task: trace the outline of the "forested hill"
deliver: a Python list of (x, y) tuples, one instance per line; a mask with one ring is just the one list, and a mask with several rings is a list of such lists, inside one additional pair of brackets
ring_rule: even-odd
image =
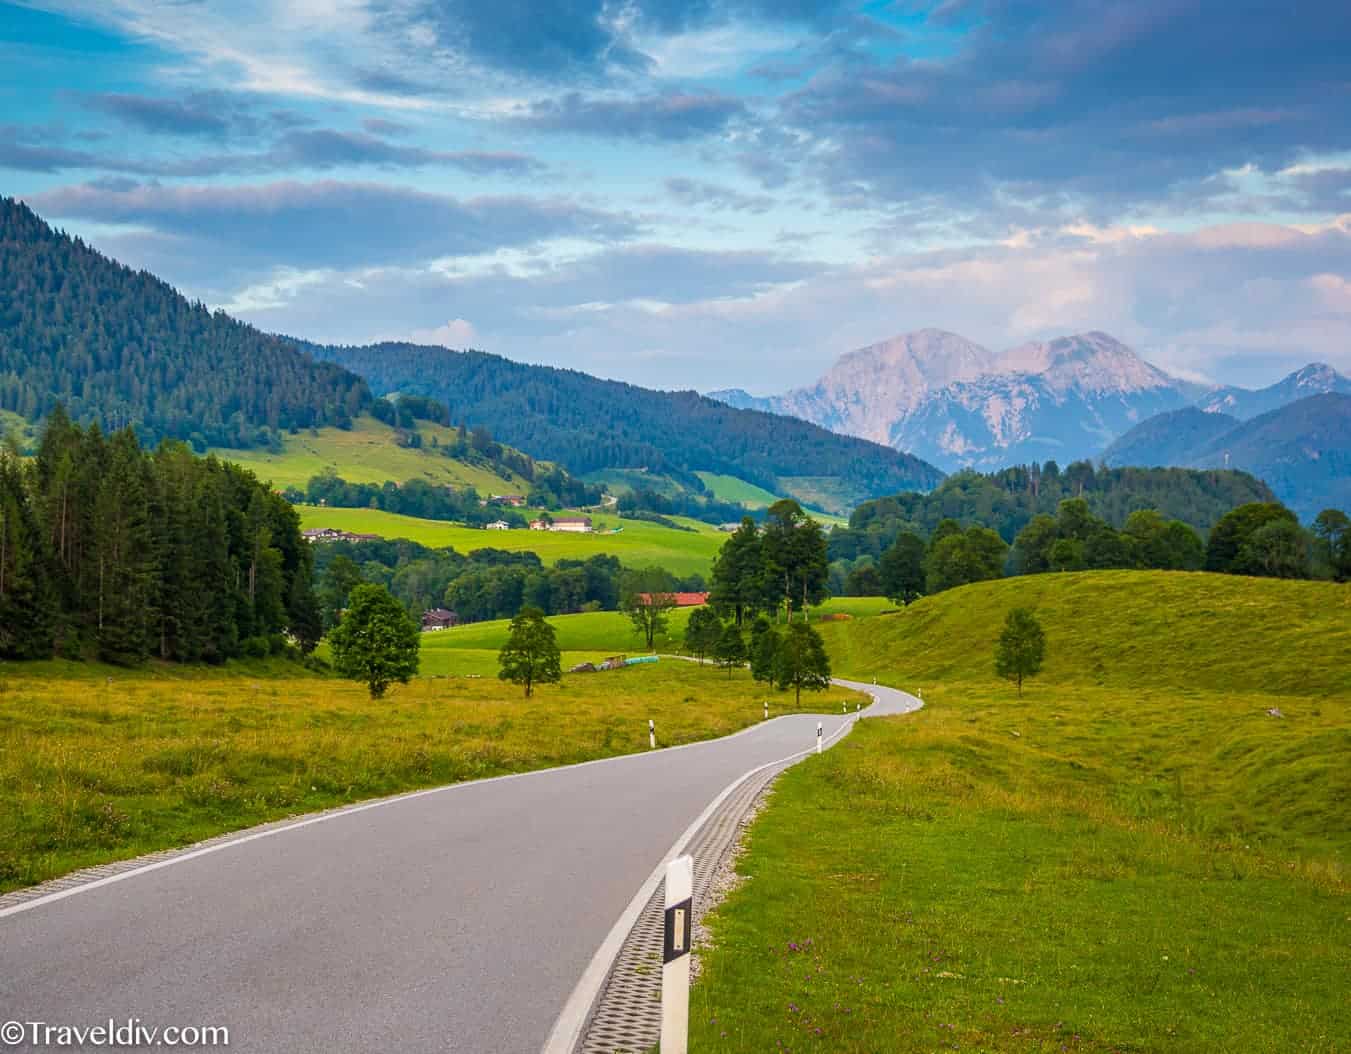
[(274, 433), (294, 427), (346, 424), (372, 400), (364, 381), (333, 364), (313, 361), (294, 345), (188, 300), (163, 281), (110, 260), (81, 241), (54, 230), (22, 203), (0, 196), (0, 407), (34, 420), (62, 401), (75, 420), (97, 420), (105, 429), (133, 425), (145, 443), (166, 436), (192, 440), (195, 446), (247, 447), (270, 442)]
[(1169, 519), (1179, 520), (1205, 532), (1232, 508), (1242, 504), (1276, 500), (1266, 484), (1245, 472), (1226, 470), (1194, 470), (1170, 468), (1096, 468), (1088, 462), (1076, 462), (1062, 469), (1051, 461), (1042, 466), (1020, 466), (987, 475), (968, 471), (952, 475), (930, 494), (901, 494), (865, 503), (853, 512), (848, 529), (838, 528), (830, 535), (830, 559), (851, 560), (863, 555), (879, 556), (903, 529), (927, 537), (943, 519), (952, 518), (964, 526), (979, 525), (993, 529), (1009, 544), (1036, 514), (1054, 514), (1061, 499), (1083, 497), (1093, 514), (1119, 529), (1132, 511), (1153, 508)]
[(729, 407), (692, 391), (663, 392), (598, 378), (577, 371), (519, 363), (486, 353), (402, 344), (385, 344), (361, 347), (314, 348), (314, 352), (363, 376), (378, 390), (426, 395), (447, 404), (454, 419), (467, 419), (484, 424), (500, 439), (539, 458), (560, 462), (579, 474), (607, 468), (644, 468), (693, 483), (694, 471), (726, 473), (782, 493), (786, 477), (828, 477), (839, 481), (839, 490), (856, 500), (902, 490), (929, 490), (940, 482), (943, 473), (920, 459), (868, 441), (843, 436), (795, 419)]

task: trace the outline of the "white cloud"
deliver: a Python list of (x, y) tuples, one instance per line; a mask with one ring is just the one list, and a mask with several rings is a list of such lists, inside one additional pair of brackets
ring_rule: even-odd
[(478, 346), (479, 335), (471, 322), (462, 318), (456, 318), (433, 328), (412, 330), (407, 339), (413, 344), (438, 345), (453, 349), (464, 349)]

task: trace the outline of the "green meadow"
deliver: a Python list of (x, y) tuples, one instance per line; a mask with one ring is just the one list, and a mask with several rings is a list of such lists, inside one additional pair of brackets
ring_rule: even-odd
[(349, 482), (366, 483), (402, 482), (415, 479), (475, 489), (482, 495), (512, 492), (525, 493), (530, 484), (514, 476), (507, 479), (486, 468), (443, 456), (431, 443), (445, 444), (454, 440), (456, 430), (427, 422), (417, 422), (425, 444), (421, 449), (398, 446), (394, 428), (369, 416), (360, 416), (349, 431), (330, 427), (285, 436), (280, 454), (260, 449), (213, 449), (212, 454), (251, 469), (260, 479), (270, 480), (278, 490), (292, 485), (303, 490), (310, 479), (330, 469)]
[(735, 476), (706, 472), (695, 473), (703, 483), (707, 491), (720, 501), (737, 503), (750, 508), (764, 508), (773, 504), (780, 498), (772, 492)]
[(712, 526), (692, 520), (675, 518), (691, 530), (678, 530), (645, 521), (622, 520), (614, 514), (596, 514), (592, 517), (596, 530), (589, 534), (527, 530), (491, 531), (375, 510), (298, 506), (303, 528), (330, 527), (361, 533), (374, 533), (390, 539), (405, 538), (430, 547), (452, 547), (461, 552), (482, 548), (535, 552), (546, 565), (561, 559), (585, 559), (596, 554), (616, 555), (626, 566), (658, 565), (678, 575), (707, 574), (725, 537)]
[[(837, 671), (923, 692), (925, 709), (907, 717), (865, 721), (837, 747), (782, 776), (738, 866), (746, 881), (712, 917), (713, 946), (692, 997), (692, 1048), (704, 1051), (1347, 1051), (1351, 1028), (1351, 874), (1351, 590), (1341, 585), (1164, 572), (1100, 572), (984, 582), (925, 599), (899, 614), (823, 626)], [(1031, 606), (1046, 629), (1048, 654), (1044, 672), (1018, 693), (993, 675), (993, 646), (1007, 610)]]

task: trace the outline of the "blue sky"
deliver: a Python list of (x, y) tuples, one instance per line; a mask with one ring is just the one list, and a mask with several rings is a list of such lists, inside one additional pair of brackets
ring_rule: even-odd
[(927, 325), (954, 330), (994, 348), (1068, 332), (1103, 328), (1180, 375), (1261, 384), (1313, 359), (1351, 368), (1351, 4), (1190, 1), (1030, 4), (971, 0), (810, 3), (806, 0), (190, 0), (62, 0), (0, 3), (0, 188), (101, 249), (267, 329), (332, 342), (408, 339), (472, 347), (662, 387), (780, 389), (811, 380), (848, 349)]

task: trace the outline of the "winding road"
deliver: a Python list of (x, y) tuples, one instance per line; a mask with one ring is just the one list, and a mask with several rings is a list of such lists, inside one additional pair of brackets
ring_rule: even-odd
[[(584, 993), (577, 989), (618, 918), (692, 824), (724, 790), (752, 770), (813, 747), (818, 719), (830, 743), (855, 719), (852, 715), (786, 715), (719, 740), (532, 773), (436, 788), (264, 829), (98, 881), (0, 909), (0, 1020), (85, 1026), (137, 1017), (144, 1026), (227, 1026), (231, 1051), (360, 1052), (377, 1050), (539, 1054), (563, 1014), (576, 1012)], [(919, 702), (898, 690), (841, 681), (873, 695), (869, 717), (911, 712)]]

